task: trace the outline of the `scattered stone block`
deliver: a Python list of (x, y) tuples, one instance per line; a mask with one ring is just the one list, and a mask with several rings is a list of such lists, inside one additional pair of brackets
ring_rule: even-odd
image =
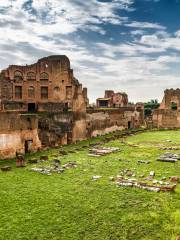
[(24, 156), (22, 155), (18, 155), (16, 159), (16, 167), (25, 167), (26, 166), (26, 162)]
[(5, 172), (10, 171), (11, 171), (12, 167), (11, 169), (11, 166), (3, 166), (2, 168), (1, 166), (1, 171)]
[(171, 178), (170, 176), (170, 181), (173, 182), (177, 183), (180, 182), (180, 177), (178, 176), (172, 176)]
[(179, 159), (180, 161), (180, 154), (178, 154), (168, 153), (170, 152), (166, 153), (160, 156), (157, 160), (158, 161), (165, 162), (169, 162), (174, 163), (178, 161)]
[(38, 160), (36, 159), (30, 159), (29, 158), (28, 163), (33, 164), (37, 164), (38, 162)]
[(61, 150), (58, 152), (62, 155), (68, 155), (68, 153), (66, 151), (62, 150)]
[(150, 185), (145, 183), (139, 182), (135, 179), (129, 179), (117, 178), (116, 183), (117, 185), (121, 186), (125, 186), (138, 188), (150, 191), (158, 192), (161, 191), (167, 192), (165, 191), (174, 191), (174, 190), (176, 186), (177, 185), (169, 186), (160, 186)]
[(155, 176), (155, 172), (154, 171), (150, 171), (150, 172), (149, 176), (153, 176), (154, 177)]
[(103, 176), (100, 176), (96, 175), (98, 176), (94, 176), (91, 178), (95, 181), (101, 178)]
[(112, 177), (109, 177), (110, 182), (111, 181), (114, 181), (115, 179), (115, 178), (111, 176)]
[(100, 148), (96, 148), (90, 149), (88, 156), (104, 156), (111, 153), (115, 152), (120, 151), (120, 149), (115, 147), (104, 147)]
[(64, 169), (68, 169), (75, 168), (77, 167), (77, 163), (75, 162), (69, 162), (67, 163), (62, 166)]
[(42, 156), (40, 156), (40, 160), (47, 161), (49, 159), (48, 156), (44, 155)]
[(150, 162), (151, 161), (139, 160), (138, 161), (139, 165), (140, 163), (149, 164)]

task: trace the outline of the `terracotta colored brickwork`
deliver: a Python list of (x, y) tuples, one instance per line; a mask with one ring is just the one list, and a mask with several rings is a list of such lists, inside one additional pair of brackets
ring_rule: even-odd
[[(87, 89), (82, 90), (82, 86), (74, 76), (73, 71), (70, 67), (70, 61), (66, 56), (62, 55), (58, 55), (56, 56), (51, 56), (44, 58), (40, 59), (37, 63), (30, 65), (23, 66), (13, 65), (9, 66), (6, 70), (2, 71), (0, 75), (0, 87), (1, 111), (9, 111), (13, 110), (24, 111), (51, 111), (52, 107), (57, 110), (61, 111), (65, 108), (71, 108), (75, 97), (78, 93), (84, 96), (84, 100), (88, 105)], [(57, 107), (53, 107), (54, 104)]]
[(98, 98), (96, 102), (97, 107), (106, 107), (113, 108), (113, 107), (115, 108), (124, 107), (128, 105), (128, 95), (125, 93), (117, 92), (119, 93), (114, 93), (114, 91), (110, 90), (106, 90), (105, 93), (104, 98)]
[(175, 89), (177, 90), (172, 89), (168, 89), (164, 91), (164, 96), (161, 104), (159, 108), (160, 109), (154, 110), (153, 115), (153, 126), (159, 128), (180, 128), (180, 89)]

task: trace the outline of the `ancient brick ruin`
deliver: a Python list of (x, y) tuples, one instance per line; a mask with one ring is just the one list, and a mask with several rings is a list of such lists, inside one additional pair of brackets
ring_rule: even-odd
[(143, 104), (128, 105), (128, 96), (124, 93), (115, 93), (112, 91), (105, 91), (105, 99), (108, 98), (108, 104), (104, 106), (102, 111), (100, 100), (97, 107), (93, 108), (89, 108), (89, 101), (87, 95), (87, 89), (82, 87), (78, 80), (74, 77), (73, 71), (70, 66), (70, 61), (66, 56), (58, 55), (43, 58), (34, 64), (25, 66), (11, 65), (0, 73), (0, 158), (9, 158), (14, 157), (19, 153), (31, 152), (48, 146), (52, 147), (75, 142), (95, 136), (122, 129), (138, 127), (142, 125), (144, 120), (144, 109)]
[(159, 109), (153, 111), (153, 123), (154, 127), (161, 128), (179, 128), (180, 126), (180, 89), (175, 89), (177, 90), (171, 89), (167, 89), (164, 93), (164, 97), (161, 104), (160, 105)]
[(105, 93), (104, 98), (98, 98), (96, 101), (97, 107), (104, 107), (115, 108), (124, 107), (128, 105), (128, 95), (126, 93), (122, 92), (114, 93), (114, 91), (110, 90), (106, 90)]

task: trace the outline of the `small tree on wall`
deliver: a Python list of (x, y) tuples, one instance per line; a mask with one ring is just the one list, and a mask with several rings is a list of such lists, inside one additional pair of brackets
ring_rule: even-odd
[(144, 104), (144, 110), (145, 116), (150, 116), (152, 114), (153, 110), (159, 108), (160, 104), (159, 104), (157, 99), (153, 100), (153, 99), (145, 103)]
[(171, 105), (171, 109), (173, 110), (177, 110), (177, 103), (172, 102)]

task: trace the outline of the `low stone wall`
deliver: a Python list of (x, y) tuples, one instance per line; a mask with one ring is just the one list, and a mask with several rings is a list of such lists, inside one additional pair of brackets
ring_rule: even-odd
[(143, 116), (144, 116), (142, 111), (137, 111), (133, 108), (123, 107), (125, 108), (106, 110), (97, 110), (93, 111), (93, 110), (88, 111), (87, 116), (86, 114), (87, 130), (87, 135), (88, 137), (106, 134), (107, 133), (119, 130), (131, 128), (137, 128), (141, 126), (143, 124), (144, 120)]
[(157, 128), (180, 128), (180, 110), (161, 109), (160, 109), (156, 109), (158, 110), (154, 110), (153, 115), (153, 126)]
[(11, 113), (13, 112), (9, 113), (0, 113), (0, 159), (12, 158), (16, 156), (17, 153), (21, 153), (30, 152), (38, 150), (41, 146), (41, 143), (39, 139), (38, 132), (38, 119), (36, 115), (25, 114)]
[(28, 151), (35, 151), (41, 147), (41, 145), (53, 147), (65, 144), (68, 144), (83, 140), (93, 136), (103, 135), (107, 133), (130, 128), (137, 128), (141, 126), (143, 122), (142, 113), (141, 111), (137, 111), (133, 108), (120, 108), (122, 109), (103, 110), (86, 112), (57, 112), (47, 113), (47, 112), (35, 114), (21, 114), (9, 112), (5, 113), (0, 113), (0, 159), (16, 157), (16, 153), (24, 153)]
[(41, 148), (41, 143), (39, 139), (37, 129), (33, 129), (35, 130), (30, 130), (14, 131), (6, 133), (0, 134), (0, 159), (14, 158), (18, 152), (19, 153), (24, 154), (26, 150), (30, 152), (32, 152), (36, 151)]

